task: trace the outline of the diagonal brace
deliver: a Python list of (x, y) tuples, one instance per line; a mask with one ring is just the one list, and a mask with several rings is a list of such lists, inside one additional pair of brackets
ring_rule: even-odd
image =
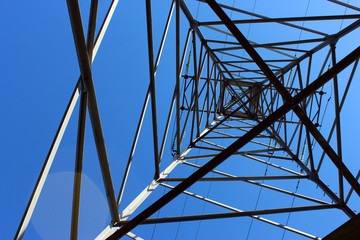
[(86, 45), (78, 1), (76, 0), (67, 0), (67, 3), (72, 30), (79, 63), (79, 65), (85, 90), (88, 92), (88, 108), (93, 131), (96, 146), (103, 179), (108, 203), (113, 223), (119, 222), (118, 210), (117, 208), (115, 195), (111, 178), (110, 170), (107, 156), (103, 134), (96, 98), (92, 77), (89, 57)]

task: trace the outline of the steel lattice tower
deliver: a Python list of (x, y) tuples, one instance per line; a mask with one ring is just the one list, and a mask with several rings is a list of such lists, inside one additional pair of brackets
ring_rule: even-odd
[[(146, 0), (146, 19), (149, 81), (144, 81), (148, 86), (135, 134), (127, 161), (123, 169), (111, 170), (123, 173), (120, 190), (114, 188), (108, 160), (94, 85), (91, 66), (118, 3), (113, 0), (95, 39), (98, 1), (91, 0), (87, 37), (85, 38), (79, 6), (77, 0), (66, 0), (81, 73), (39, 177), (15, 238), (20, 240), (24, 235), (76, 102), (80, 99), (71, 225), (71, 239), (77, 239), (81, 182), (86, 117), (87, 111), (90, 119), (112, 223), (95, 239), (118, 239), (126, 235), (132, 239), (151, 238), (137, 233), (142, 226), (176, 223), (195, 222), (214, 231), (226, 231), (226, 224), (246, 217), (249, 225), (257, 221), (267, 224), (277, 231), (281, 230), (280, 238), (285, 230), (298, 238), (318, 239), (325, 236), (322, 231), (308, 233), (306, 224), (314, 230), (318, 220), (327, 221), (326, 216), (346, 215), (349, 219), (355, 217), (360, 195), (359, 164), (344, 151), (346, 142), (342, 132), (344, 127), (341, 111), (346, 104), (357, 104), (345, 101), (353, 80), (359, 78), (357, 67), (360, 55), (359, 33), (360, 19), (360, 7), (336, 0), (323, 1), (323, 9), (301, 16), (294, 12), (269, 9), (242, 7), (242, 2), (230, 7), (227, 1), (204, 0), (199, 1), (175, 0), (163, 5), (168, 17), (163, 22), (161, 37), (154, 35), (152, 22), (157, 16), (152, 15), (151, 4), (160, 4)], [(153, 168), (146, 170), (154, 177), (128, 206), (122, 202), (129, 190), (130, 174), (139, 171), (133, 166), (135, 161), (152, 161)], [(138, 143), (143, 123), (148, 120), (152, 127), (152, 154), (145, 159), (136, 159), (136, 152), (143, 147)], [(173, 69), (161, 69), (161, 54), (167, 51), (173, 51), (171, 58), (167, 55), (165, 60), (173, 65)], [(327, 6), (335, 6), (342, 11), (347, 9), (353, 13), (337, 15), (326, 13)], [(171, 72), (171, 80), (167, 78), (165, 87), (156, 85), (162, 71)], [(296, 218), (306, 213), (307, 224), (297, 221), (289, 222), (289, 217)], [(232, 238), (245, 239), (251, 230), (247, 228)], [(168, 86), (172, 86), (170, 99), (160, 99), (161, 91), (169, 92)], [(167, 32), (172, 34), (172, 46), (166, 49)], [(154, 38), (160, 39), (158, 51), (154, 52)], [(199, 229), (188, 227), (197, 239)], [(148, 107), (151, 117), (146, 120), (145, 113)], [(291, 1), (277, 1), (285, 5)], [(174, 229), (182, 231), (179, 224)]]

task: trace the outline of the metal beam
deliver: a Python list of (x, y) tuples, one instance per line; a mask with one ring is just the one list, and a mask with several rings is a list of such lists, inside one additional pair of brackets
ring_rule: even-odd
[[(231, 21), (235, 24), (239, 24), (258, 23), (265, 23), (278, 22), (276, 23), (282, 22), (286, 22), (307, 21), (311, 21), (328, 20), (332, 20), (353, 19), (359, 19), (360, 15), (358, 14), (352, 14), (350, 15), (339, 15), (319, 16), (315, 16), (295, 17), (271, 18), (250, 19), (240, 20), (233, 20)], [(209, 21), (207, 22), (198, 22), (199, 27), (200, 26), (213, 25), (221, 25), (225, 24), (221, 21)]]
[[(180, 68), (180, 20), (180, 0), (176, 0), (176, 85), (175, 89), (176, 95), (176, 135), (175, 135), (177, 140), (176, 151), (176, 155), (179, 156), (180, 154), (180, 148), (181, 144), (180, 137), (180, 77), (181, 73)], [(190, 34), (190, 32), (189, 32), (187, 40), (188, 41)], [(186, 44), (186, 49), (187, 47), (187, 42)]]
[(77, 240), (78, 230), (79, 213), (80, 205), (81, 182), (82, 174), (83, 151), (84, 147), (85, 129), (86, 119), (87, 97), (87, 92), (81, 92), (80, 107), (79, 113), (78, 130), (77, 140), (76, 157), (74, 177), (74, 185), (73, 192), (72, 211), (71, 224), (70, 239), (72, 240)]
[[(86, 117), (86, 111), (88, 99), (87, 92), (83, 89), (81, 94), (79, 115), (78, 126), (77, 144), (76, 153), (76, 157), (74, 177), (73, 199), (72, 208), (72, 215), (71, 224), (70, 239), (76, 240), (78, 235), (78, 229), (79, 213), (80, 205), (81, 187), (82, 169), (83, 155), (85, 135)], [(91, 2), (89, 18), (87, 38), (87, 50), (89, 55), (89, 59), (92, 59), (92, 55), (94, 46), (94, 42), (96, 25), (98, 5), (98, 0), (92, 0)]]
[[(217, 177), (205, 178), (201, 178), (197, 181), (235, 181), (254, 180), (274, 180), (293, 179), (308, 179), (309, 177), (305, 175), (301, 175), (303, 176), (258, 176), (238, 177)], [(165, 179), (160, 179), (157, 181), (164, 182), (181, 182), (185, 180), (187, 178), (163, 178)]]
[(78, 1), (76, 0), (67, 0), (69, 15), (72, 28), (75, 45), (78, 57), (79, 66), (84, 84), (84, 87), (88, 93), (88, 108), (91, 122), (100, 165), (105, 188), (108, 203), (113, 222), (117, 222), (120, 220), (118, 214), (115, 195), (112, 182), (109, 166), (106, 150), (102, 129), (96, 97), (95, 91), (93, 83), (89, 58), (87, 51), (82, 23)]
[[(187, 216), (169, 217), (159, 218), (147, 219), (140, 224), (170, 223), (175, 222), (192, 221), (205, 220), (218, 219), (238, 217), (258, 215), (276, 214), (279, 213), (296, 212), (314, 210), (322, 210), (326, 209), (339, 208), (340, 206), (336, 204), (330, 204), (328, 205), (322, 205), (308, 206), (288, 208), (269, 209), (263, 210), (246, 211), (240, 212), (223, 213), (211, 214), (197, 215)], [(130, 221), (121, 221), (118, 225), (125, 225)], [(316, 237), (313, 239), (317, 239)]]
[(153, 136), (154, 154), (155, 170), (154, 179), (160, 178), (159, 177), (160, 172), (159, 169), (160, 160), (159, 162), (158, 141), (157, 121), (156, 100), (155, 82), (154, 71), (153, 50), (152, 27), (151, 4), (151, 0), (146, 0), (146, 8), (147, 30), (148, 50), (149, 64), (150, 86), (151, 98), (152, 120), (153, 132)]
[(360, 11), (360, 8), (354, 6), (337, 0), (327, 0), (327, 1), (335, 3), (345, 7), (348, 8), (358, 11)]

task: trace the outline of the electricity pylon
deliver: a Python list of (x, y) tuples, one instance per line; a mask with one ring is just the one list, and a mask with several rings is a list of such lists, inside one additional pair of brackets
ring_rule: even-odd
[[(149, 64), (149, 77), (148, 88), (119, 192), (116, 197), (112, 181), (92, 78), (91, 65), (118, 2), (114, 0), (94, 42), (97, 11), (97, 1), (91, 1), (88, 35), (85, 40), (78, 1), (67, 0), (68, 8), (81, 74), (34, 190), (15, 238), (22, 238), (26, 229), (76, 101), (80, 98), (80, 107), (71, 228), (71, 239), (77, 239), (82, 164), (86, 113), (88, 109), (93, 131), (111, 218), (109, 225), (96, 239), (118, 239), (126, 235), (135, 239), (151, 237), (137, 235), (136, 228), (146, 224), (153, 225), (187, 221), (220, 222), (229, 219), (236, 221), (241, 217), (247, 217), (307, 238), (316, 239), (320, 237), (289, 224), (290, 213), (295, 219), (297, 213), (306, 212), (306, 222), (311, 222), (312, 214), (331, 212), (335, 210), (353, 218), (360, 195), (359, 172), (351, 159), (343, 159), (343, 146), (347, 142), (342, 137), (341, 112), (353, 79), (358, 76), (357, 69), (360, 53), (360, 48), (356, 40), (360, 25), (359, 14), (327, 15), (325, 11), (318, 15), (295, 16), (290, 11), (286, 17), (269, 17), (277, 13), (274, 9), (268, 9), (268, 15), (258, 13), (240, 7), (232, 7), (213, 0), (199, 1), (193, 9), (187, 6), (188, 1), (180, 0), (172, 1), (156, 58), (154, 52), (151, 1), (146, 0), (146, 18)], [(126, 192), (127, 181), (131, 168), (149, 99), (151, 103), (151, 121), (153, 133), (153, 154), (154, 168), (149, 170), (155, 177), (128, 206), (124, 207), (120, 204)], [(159, 110), (156, 99), (156, 75), (173, 16), (175, 20), (174, 28), (175, 38), (175, 59), (171, 60), (175, 68), (172, 81), (174, 87), (172, 98), (167, 100), (170, 108), (160, 132), (158, 124)], [(357, 13), (360, 9), (355, 6), (335, 0), (323, 1), (324, 6), (335, 5), (342, 10), (349, 9)], [(167, 207), (183, 211), (168, 211), (161, 218), (158, 211)], [(186, 201), (193, 201), (188, 215), (184, 214)], [(272, 216), (286, 216), (279, 222), (272, 220)], [(175, 201), (185, 195), (185, 205)], [(166, 154), (165, 149), (170, 146), (172, 155)], [(250, 26), (256, 34), (249, 36)], [(181, 23), (182, 18), (187, 20), (187, 26)], [(333, 24), (342, 22), (340, 29)], [(249, 29), (246, 36), (243, 29)]]

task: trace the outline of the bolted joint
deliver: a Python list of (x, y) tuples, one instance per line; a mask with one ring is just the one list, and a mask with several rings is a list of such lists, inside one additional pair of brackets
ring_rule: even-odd
[(310, 175), (307, 175), (308, 179), (315, 182), (319, 180), (318, 172), (316, 170), (312, 172), (314, 174)]
[(335, 46), (339, 39), (337, 39), (339, 38), (335, 36), (337, 35), (330, 35), (325, 37), (329, 43), (329, 45), (332, 47), (330, 48), (335, 48)]
[(120, 225), (120, 223), (116, 221), (112, 220), (110, 224), (111, 227), (119, 227)]

